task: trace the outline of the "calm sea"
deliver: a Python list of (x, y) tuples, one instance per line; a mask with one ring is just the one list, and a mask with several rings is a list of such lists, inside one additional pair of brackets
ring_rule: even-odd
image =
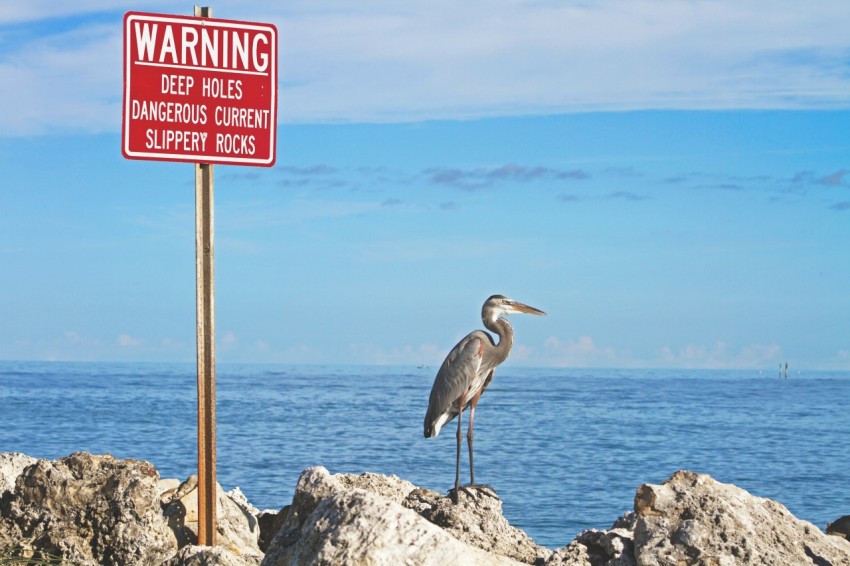
[[(677, 469), (692, 469), (783, 503), (797, 516), (821, 526), (850, 511), (850, 372), (792, 372), (789, 379), (778, 379), (777, 372), (526, 369), (501, 367), (476, 413), (476, 479), (493, 486), (504, 501), (505, 516), (541, 544), (553, 548), (565, 545), (586, 528), (608, 528), (621, 513), (631, 509), (635, 489), (643, 482), (660, 483)], [(238, 485), (257, 508), (279, 508), (289, 503), (300, 471), (321, 464), (333, 472), (396, 474), (418, 485), (445, 492), (454, 481), (454, 421), (435, 439), (423, 439), (422, 424), (435, 368), (221, 365), (217, 369), (218, 480), (227, 490)], [(0, 452), (16, 451), (51, 460), (79, 450), (151, 461), (164, 477), (186, 478), (196, 470), (196, 390), (194, 365), (0, 362)], [(464, 447), (461, 477), (468, 482), (468, 464)]]

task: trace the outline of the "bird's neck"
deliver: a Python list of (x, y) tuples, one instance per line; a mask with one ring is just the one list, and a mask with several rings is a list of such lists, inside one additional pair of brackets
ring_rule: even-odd
[(498, 335), (500, 341), (496, 344), (494, 353), (499, 364), (507, 358), (511, 350), (513, 343), (514, 335), (512, 327), (508, 320), (504, 318), (496, 318), (483, 321), (486, 328)]

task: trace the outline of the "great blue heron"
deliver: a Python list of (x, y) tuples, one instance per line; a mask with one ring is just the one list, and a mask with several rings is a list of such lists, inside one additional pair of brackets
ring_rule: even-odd
[(426, 438), (437, 436), (443, 426), (453, 418), (458, 416), (455, 488), (452, 492), (453, 498), (457, 501), (460, 478), (460, 460), (462, 436), (462, 411), (470, 406), (467, 434), (471, 486), (475, 487), (473, 463), (473, 430), (475, 409), (482, 393), (492, 380), (495, 368), (507, 358), (513, 345), (513, 330), (509, 322), (500, 316), (519, 312), (545, 316), (544, 312), (501, 295), (493, 295), (486, 300), (482, 308), (482, 320), (486, 328), (499, 336), (498, 345), (489, 334), (481, 330), (475, 330), (462, 339), (449, 353), (439, 370), (432, 387), (424, 423), (424, 434)]

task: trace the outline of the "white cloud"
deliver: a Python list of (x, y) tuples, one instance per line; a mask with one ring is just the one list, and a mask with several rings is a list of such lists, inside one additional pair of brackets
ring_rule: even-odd
[(615, 1), (570, 4), (501, 2), (427, 3), (369, 11), (293, 15), (284, 22), (281, 61), (289, 63), (281, 74), (288, 83), (281, 92), (282, 107), (298, 114), (297, 119), (382, 120), (557, 112), (595, 109), (773, 107), (846, 104), (848, 79), (840, 68), (850, 44), (842, 25), (830, 18), (848, 19), (850, 8), (836, 2), (827, 9), (811, 10), (789, 2), (707, 2)]
[(96, 338), (82, 335), (75, 331), (67, 331), (64, 333), (65, 345), (69, 344), (77, 348), (92, 348), (100, 346), (100, 341)]
[(113, 27), (101, 24), (48, 37), (33, 39), (15, 53), (0, 51), (0, 75), (6, 87), (0, 90), (0, 130), (7, 135), (41, 134), (55, 132), (75, 131), (90, 132), (119, 131), (121, 123), (121, 39)]
[(141, 340), (126, 334), (122, 334), (118, 336), (117, 341), (118, 345), (125, 348), (132, 348), (137, 347), (141, 345)]
[(781, 348), (777, 345), (769, 345), (755, 344), (744, 346), (736, 350), (723, 341), (718, 341), (711, 345), (688, 345), (675, 351), (666, 345), (661, 351), (661, 357), (662, 365), (668, 367), (695, 369), (717, 369), (721, 368), (756, 369), (771, 367), (777, 363), (783, 361)]
[(836, 352), (833, 357), (820, 364), (820, 366), (816, 369), (833, 370), (842, 370), (846, 371), (850, 370), (850, 350), (843, 349)]
[[(714, 1), (616, 0), (575, 3), (493, 1), (400, 3), (375, 0), (363, 2), (296, 2), (284, 4), (222, 2), (213, 13), (220, 17), (272, 22), (278, 26), (280, 49), (280, 116), (287, 122), (364, 121), (381, 122), (624, 109), (811, 108), (847, 107), (850, 76), (846, 73), (850, 44), (845, 24), (850, 20), (850, 3), (842, 1), (819, 2), (817, 9), (792, 0)], [(119, 14), (106, 26), (98, 16), (95, 23), (42, 36), (0, 46), (0, 76), (9, 88), (0, 89), (0, 131), (5, 135), (29, 135), (56, 131), (117, 132), (120, 128), (122, 29)], [(74, 14), (74, 9), (59, 3), (3, 2), (0, 22), (18, 22), (23, 29), (43, 25), (37, 21)], [(77, 15), (109, 10), (110, 3), (92, 1), (77, 8)], [(79, 25), (77, 16), (44, 28)], [(160, 11), (180, 10), (172, 3), (160, 3)]]
[[(115, 9), (116, 2), (112, 0), (76, 0), (72, 2), (57, 2), (50, 0), (29, 0), (22, 2), (15, 0), (0, 0), (0, 24), (10, 24), (40, 20), (48, 17), (53, 18), (58, 18)], [(130, 10), (134, 4), (128, 3), (126, 9)], [(147, 1), (147, 7), (156, 2)]]
[(612, 347), (599, 347), (589, 336), (581, 336), (577, 340), (565, 341), (553, 336), (545, 339), (544, 346), (547, 365), (570, 367), (612, 367), (620, 365), (617, 354)]
[(222, 336), (220, 340), (220, 344), (226, 348), (231, 348), (235, 347), (238, 343), (238, 338), (233, 331), (226, 331)]
[(351, 363), (374, 365), (439, 365), (446, 353), (433, 343), (427, 343), (416, 346), (408, 345), (389, 349), (372, 344), (352, 344), (348, 347), (351, 354)]

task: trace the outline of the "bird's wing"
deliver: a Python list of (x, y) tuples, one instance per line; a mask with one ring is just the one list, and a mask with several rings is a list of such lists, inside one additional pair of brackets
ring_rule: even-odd
[(436, 421), (443, 415), (448, 415), (447, 421), (458, 414), (457, 399), (467, 391), (480, 368), (483, 352), (483, 341), (487, 339), (486, 335), (481, 331), (474, 331), (461, 340), (450, 352), (444, 361), (438, 372), (431, 390), (425, 421), (425, 437), (433, 436), (433, 428)]

